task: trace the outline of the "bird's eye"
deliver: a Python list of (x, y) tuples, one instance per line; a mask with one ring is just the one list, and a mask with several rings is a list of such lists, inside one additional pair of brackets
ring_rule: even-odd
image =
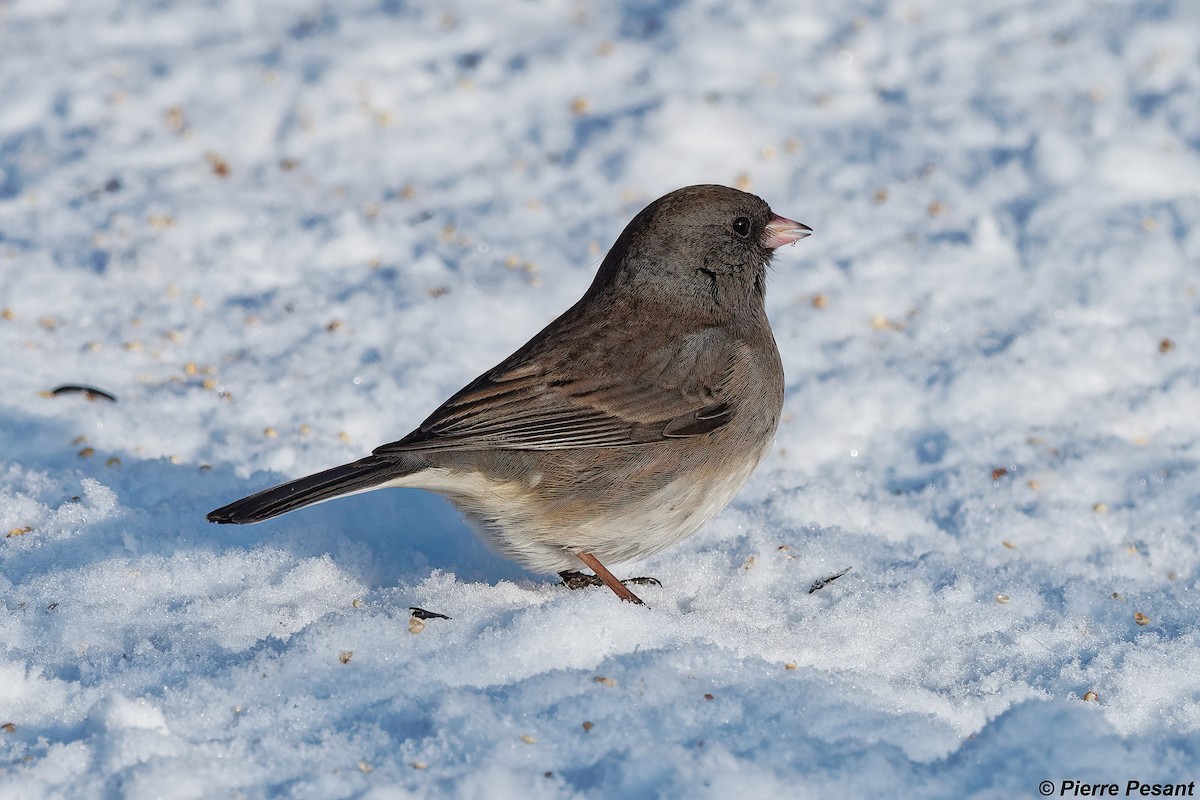
[(743, 238), (747, 237), (750, 232), (751, 223), (748, 217), (740, 216), (733, 221), (733, 230), (736, 235)]

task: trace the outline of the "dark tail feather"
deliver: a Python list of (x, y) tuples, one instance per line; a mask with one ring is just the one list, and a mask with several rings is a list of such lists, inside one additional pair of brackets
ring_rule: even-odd
[(339, 496), (369, 489), (413, 471), (412, 466), (393, 458), (368, 457), (364, 459), (307, 476), (251, 495), (209, 513), (206, 518), (211, 522), (243, 524), (259, 522), (302, 507)]

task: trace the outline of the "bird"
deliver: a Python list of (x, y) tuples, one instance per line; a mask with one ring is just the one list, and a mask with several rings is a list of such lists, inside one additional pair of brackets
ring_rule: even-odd
[(777, 249), (812, 234), (810, 227), (778, 215), (759, 196), (721, 185), (694, 185), (672, 191), (640, 210), (615, 241), (582, 298), (508, 357), (452, 395), (412, 432), (358, 460), (260, 491), (208, 513), (214, 523), (256, 523), (318, 502), (385, 487), (421, 488), (445, 496), (499, 553), (535, 573), (557, 573), (567, 587), (605, 585), (627, 603), (644, 603), (625, 583), (658, 583), (652, 579), (618, 580), (605, 565), (644, 559), (688, 537), (728, 504), (772, 446), (783, 403), (784, 371), (764, 305), (767, 270)]

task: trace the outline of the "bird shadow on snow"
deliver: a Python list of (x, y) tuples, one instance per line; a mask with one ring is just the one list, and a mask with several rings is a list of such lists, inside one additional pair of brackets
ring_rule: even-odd
[[(417, 583), (436, 570), (452, 574), (466, 582), (528, 581), (541, 579), (494, 553), (474, 532), (455, 508), (436, 494), (414, 489), (386, 489), (335, 500), (292, 513), (286, 517), (248, 526), (213, 526), (215, 535), (231, 535), (240, 540), (249, 536), (270, 537), (272, 531), (286, 525), (284, 541), (299, 555), (346, 554), (346, 559), (339, 564), (365, 583), (375, 588)], [(260, 489), (280, 481), (280, 475), (261, 482), (255, 475), (254, 486)], [(353, 558), (352, 552), (365, 554), (365, 558)]]
[(446, 500), (421, 490), (390, 489), (332, 501), (255, 525), (215, 525), (204, 519), (207, 511), (293, 476), (257, 472), (247, 480), (235, 475), (233, 464), (202, 468), (194, 464), (174, 464), (164, 458), (143, 458), (128, 452), (101, 452), (89, 458), (79, 458), (68, 423), (0, 408), (0, 430), (12, 435), (4, 457), (19, 467), (0, 477), (0, 502), (13, 527), (32, 526), (30, 533), (10, 540), (0, 555), (4, 576), (16, 586), (38, 574), (83, 567), (112, 559), (155, 555), (166, 558), (189, 552), (222, 554), (239, 549), (275, 548), (302, 560), (331, 554), (340, 569), (372, 589), (419, 583), (437, 569), (471, 582), (544, 581), (491, 551)]

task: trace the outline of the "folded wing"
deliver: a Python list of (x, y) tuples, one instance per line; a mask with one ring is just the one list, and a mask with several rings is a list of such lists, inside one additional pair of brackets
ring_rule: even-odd
[[(399, 441), (375, 449), (376, 456), (411, 451), (491, 448), (533, 450), (629, 446), (706, 434), (726, 425), (735, 411), (725, 389), (738, 358), (744, 355), (743, 346), (720, 329), (706, 329), (649, 354), (636, 364), (621, 363), (624, 353), (585, 351), (567, 362), (536, 353), (517, 353), (451, 397), (417, 429)], [(616, 385), (604, 378), (617, 373), (626, 377)]]

